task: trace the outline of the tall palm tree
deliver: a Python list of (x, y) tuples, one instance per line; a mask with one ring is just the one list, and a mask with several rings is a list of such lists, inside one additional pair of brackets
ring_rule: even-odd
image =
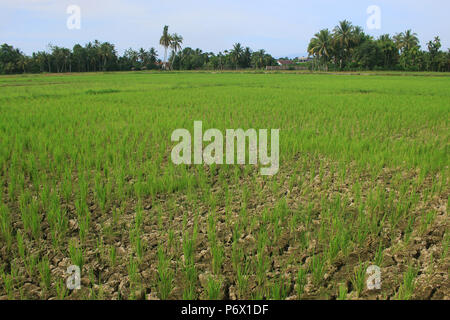
[(335, 38), (344, 48), (350, 46), (352, 38), (353, 38), (353, 28), (352, 23), (346, 20), (344, 20), (339, 22), (339, 25), (334, 28)]
[(408, 51), (419, 46), (419, 40), (416, 33), (413, 33), (409, 28), (403, 35), (403, 45), (404, 49)]
[(419, 41), (416, 33), (413, 33), (410, 29), (406, 31), (398, 34), (394, 35), (394, 40), (399, 50), (403, 51), (401, 52), (409, 51), (419, 45)]
[(332, 45), (332, 37), (330, 32), (328, 29), (324, 29), (317, 33), (316, 33), (309, 44), (308, 49), (308, 53), (312, 56), (316, 57), (325, 65), (325, 69), (328, 70), (328, 62), (331, 55)]
[(180, 49), (181, 51), (181, 46), (183, 42), (183, 37), (179, 35), (176, 33), (174, 33), (171, 37), (171, 41), (170, 45), (172, 49), (176, 52), (178, 52)]
[(401, 33), (398, 33), (393, 36), (393, 40), (398, 50), (402, 50), (403, 44), (403, 39), (404, 35), (402, 31)]
[(157, 52), (155, 48), (153, 46), (148, 52), (149, 58), (151, 63), (155, 63), (157, 60), (158, 53)]
[(160, 45), (164, 47), (165, 49), (164, 59), (163, 63), (164, 69), (166, 69), (167, 61), (167, 51), (169, 47), (171, 44), (172, 39), (170, 33), (169, 35), (168, 30), (169, 26), (165, 25), (167, 26), (164, 26), (163, 33), (160, 39)]
[(170, 46), (174, 53), (172, 57), (174, 57), (171, 59), (174, 59), (178, 51), (181, 50), (183, 41), (183, 37), (179, 35), (176, 33), (174, 33), (171, 37), (171, 39)]
[(238, 64), (244, 52), (244, 50), (241, 44), (239, 43), (235, 43), (237, 44), (234, 44), (233, 48), (230, 53), (231, 53), (231, 56), (232, 60), (235, 64), (236, 69), (237, 71), (238, 65)]
[(352, 47), (354, 36), (354, 28), (351, 22), (347, 21), (348, 20), (344, 20), (339, 22), (338, 26), (334, 27), (334, 36), (335, 44), (337, 51), (342, 51), (340, 59), (340, 66), (342, 69), (342, 64), (348, 59), (350, 48)]

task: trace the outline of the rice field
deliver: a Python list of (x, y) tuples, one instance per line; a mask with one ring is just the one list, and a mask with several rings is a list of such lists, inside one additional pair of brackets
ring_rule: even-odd
[[(432, 75), (355, 75), (264, 73), (136, 73), (0, 76), (0, 299), (280, 299), (450, 299), (449, 260), (449, 151), (450, 77)], [(193, 130), (194, 121), (203, 121), (203, 129), (280, 129), (280, 169), (275, 176), (261, 176), (257, 165), (174, 165), (170, 157), (174, 144), (169, 137), (178, 128)], [(81, 288), (73, 290), (66, 286), (69, 266), (78, 266), (81, 271)], [(367, 286), (369, 265), (379, 267), (382, 289), (371, 289)]]

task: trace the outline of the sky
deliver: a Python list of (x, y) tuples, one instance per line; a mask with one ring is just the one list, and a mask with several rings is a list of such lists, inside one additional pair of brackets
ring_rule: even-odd
[[(450, 1), (446, 0), (350, 0), (274, 0), (138, 0), (0, 0), (0, 43), (7, 43), (19, 48), (27, 54), (40, 50), (46, 50), (50, 44), (72, 48), (75, 43), (83, 44), (96, 39), (113, 43), (121, 55), (125, 49), (132, 47), (134, 49), (155, 47), (162, 57), (163, 49), (158, 43), (164, 25), (168, 25), (170, 33), (178, 33), (184, 37), (184, 47), (200, 48), (204, 51), (216, 53), (231, 48), (234, 43), (239, 42), (255, 50), (264, 49), (276, 57), (292, 57), (306, 55), (308, 43), (315, 33), (324, 28), (333, 29), (338, 22), (345, 19), (363, 27), (365, 32), (375, 37), (387, 33), (393, 34), (411, 29), (418, 34), (422, 47), (426, 49), (426, 43), (436, 36), (441, 38), (443, 49), (450, 48)], [(80, 29), (68, 29), (67, 21), (71, 15), (66, 12), (69, 5), (77, 5), (80, 9)], [(380, 29), (368, 29), (367, 22), (371, 15), (367, 13), (368, 7), (374, 5), (380, 8)]]

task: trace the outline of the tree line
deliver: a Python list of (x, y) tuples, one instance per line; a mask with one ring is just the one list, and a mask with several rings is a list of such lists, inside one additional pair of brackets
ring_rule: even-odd
[(441, 50), (442, 46), (439, 36), (428, 42), (426, 50), (422, 50), (416, 33), (410, 30), (396, 34), (392, 37), (388, 34), (382, 35), (376, 39), (364, 33), (362, 28), (354, 25), (350, 22), (345, 20), (340, 22), (332, 31), (324, 29), (315, 34), (308, 46), (308, 52), (314, 59), (310, 67), (315, 70), (391, 70), (414, 71), (435, 71), (439, 72), (450, 71), (450, 48), (446, 52)]
[(135, 50), (131, 49), (126, 50), (122, 56), (119, 56), (114, 45), (108, 42), (102, 42), (95, 40), (94, 42), (90, 42), (83, 46), (77, 44), (71, 49), (49, 44), (48, 51), (41, 51), (35, 52), (30, 56), (26, 55), (18, 49), (4, 43), (0, 48), (0, 74), (31, 73), (49, 72), (51, 73), (74, 72), (118, 71), (133, 70), (157, 69), (158, 65), (157, 52), (155, 48)]
[[(223, 70), (252, 68), (259, 69), (277, 65), (277, 60), (263, 49), (256, 51), (237, 43), (230, 49), (217, 54), (187, 47), (182, 49), (183, 37), (177, 33), (169, 34), (169, 26), (165, 26), (159, 43), (164, 47), (164, 60), (159, 59), (157, 50), (153, 47), (147, 50), (141, 47), (138, 51), (131, 48), (119, 55), (113, 43), (96, 41), (83, 45), (77, 44), (71, 49), (50, 44), (47, 51), (38, 51), (29, 56), (13, 46), (6, 44), (0, 45), (0, 74), (35, 73), (47, 72), (52, 73), (76, 72), (120, 71), (162, 69), (181, 70)], [(446, 52), (441, 50), (442, 46), (439, 37), (427, 43), (427, 50), (421, 50), (417, 34), (409, 30), (392, 36), (385, 34), (376, 39), (364, 33), (362, 28), (344, 19), (332, 31), (324, 29), (315, 34), (308, 46), (308, 54), (314, 59), (306, 65), (311, 70), (393, 70), (416, 71), (450, 71), (450, 49)]]
[[(0, 45), (0, 74), (35, 73), (47, 72), (52, 73), (81, 72), (116, 71), (144, 70), (161, 69), (184, 70), (213, 69), (263, 68), (268, 65), (276, 65), (276, 60), (263, 50), (253, 52), (249, 47), (244, 48), (240, 43), (235, 44), (232, 49), (217, 54), (187, 47), (182, 50), (183, 37), (176, 33), (168, 34), (168, 26), (165, 26), (159, 43), (164, 47), (164, 60), (159, 59), (157, 50), (153, 47), (148, 50), (141, 48), (137, 51), (131, 48), (126, 50), (123, 55), (119, 55), (114, 44), (107, 42), (101, 42), (97, 40), (88, 43), (84, 46), (77, 44), (71, 49), (50, 44), (47, 51), (38, 51), (29, 56), (13, 46), (6, 44)], [(170, 58), (168, 55), (170, 49)]]

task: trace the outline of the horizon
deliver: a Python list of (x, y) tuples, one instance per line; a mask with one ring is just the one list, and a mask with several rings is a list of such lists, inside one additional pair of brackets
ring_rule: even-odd
[[(450, 8), (450, 2), (437, 0), (432, 3), (398, 0), (393, 3), (387, 0), (375, 1), (361, 1), (356, 4), (346, 1), (338, 3), (328, 0), (318, 0), (313, 3), (284, 0), (275, 4), (267, 0), (259, 1), (256, 7), (254, 1), (243, 4), (233, 0), (225, 4), (219, 1), (211, 1), (205, 4), (195, 0), (188, 2), (176, 0), (171, 2), (134, 0), (98, 0), (94, 3), (86, 0), (2, 0), (0, 7), (0, 42), (12, 45), (28, 55), (38, 51), (47, 50), (50, 43), (56, 45), (71, 48), (78, 43), (82, 45), (95, 40), (113, 43), (120, 55), (128, 48), (134, 49), (155, 47), (160, 58), (164, 52), (158, 42), (164, 25), (168, 25), (171, 33), (176, 32), (184, 37), (183, 47), (199, 48), (206, 52), (218, 53), (231, 48), (233, 44), (238, 42), (255, 50), (264, 49), (276, 58), (285, 57), (291, 58), (307, 55), (307, 47), (310, 39), (321, 29), (332, 29), (340, 20), (349, 20), (355, 25), (363, 27), (364, 32), (376, 38), (380, 35), (388, 33), (392, 35), (409, 29), (418, 34), (422, 50), (426, 50), (426, 43), (436, 36), (440, 37), (442, 44), (442, 50), (447, 51), (450, 46), (450, 21), (445, 17)], [(81, 29), (68, 30), (66, 23), (69, 16), (66, 9), (70, 5), (78, 5), (81, 10)], [(367, 8), (372, 5), (378, 5), (381, 10), (381, 28), (370, 30), (366, 24), (368, 17)]]

